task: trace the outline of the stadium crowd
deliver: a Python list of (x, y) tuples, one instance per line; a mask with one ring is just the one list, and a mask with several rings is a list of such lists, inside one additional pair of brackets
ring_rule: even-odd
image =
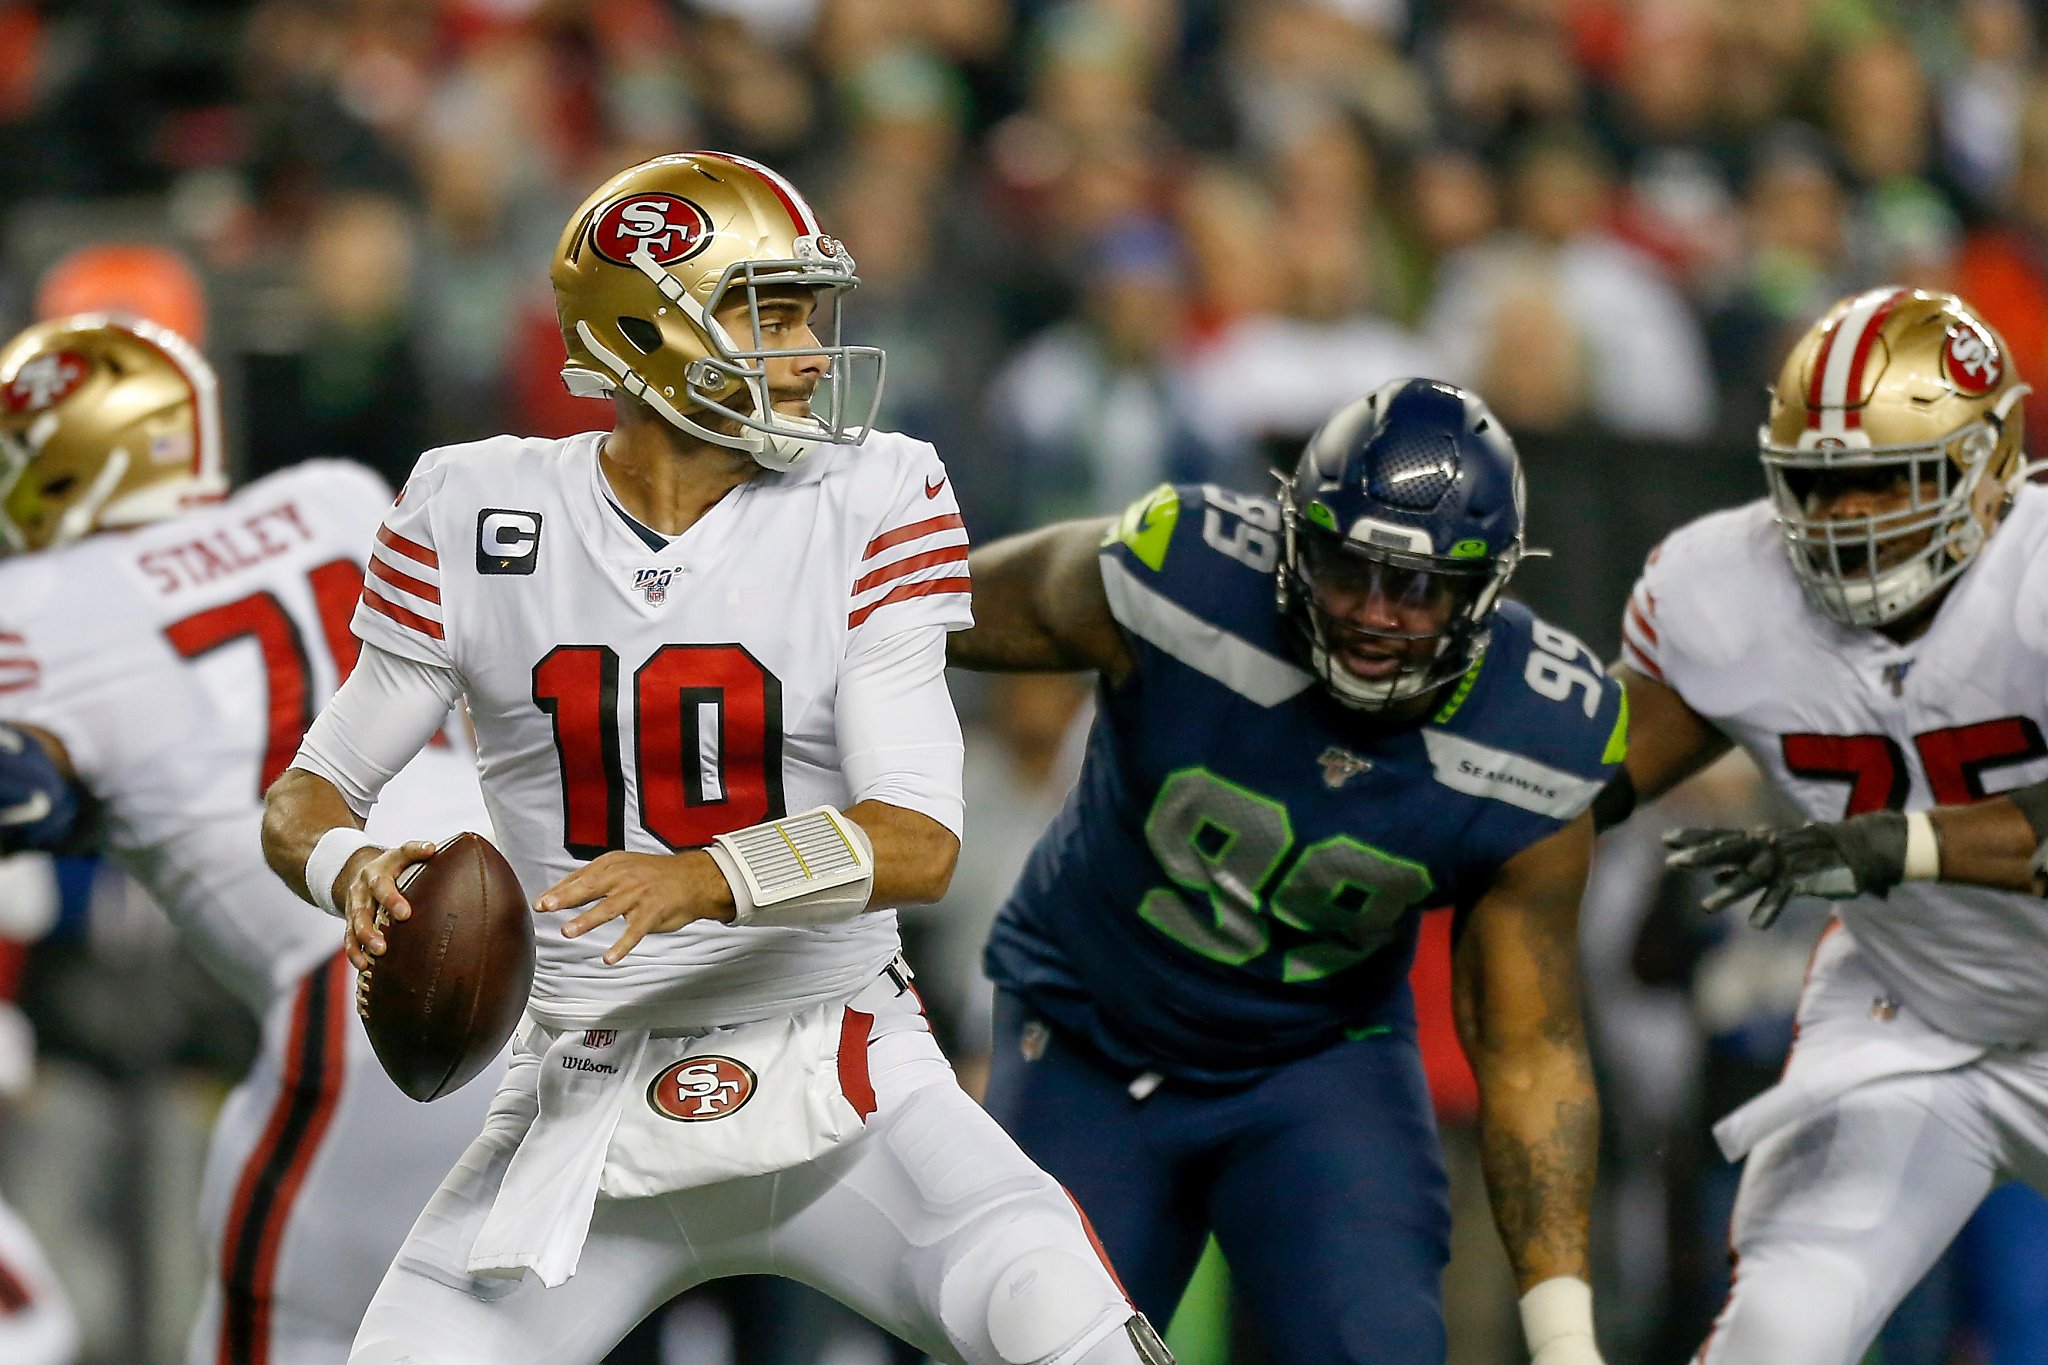
[[(193, 335), (221, 369), (239, 475), (320, 455), (362, 460), (397, 485), (424, 447), (509, 430), (557, 436), (606, 424), (603, 406), (568, 396), (545, 265), (564, 218), (594, 183), (647, 155), (703, 145), (761, 158), (804, 187), (860, 266), (848, 332), (889, 352), (885, 425), (938, 443), (979, 541), (1055, 518), (1112, 511), (1164, 479), (1256, 487), (1334, 406), (1398, 375), (1428, 374), (1475, 387), (1519, 438), (1530, 471), (1533, 539), (1558, 551), (1516, 587), (1611, 658), (1627, 588), (1649, 546), (1688, 515), (1762, 494), (1753, 436), (1784, 348), (1836, 297), (1883, 282), (1957, 290), (2002, 331), (2037, 393), (2033, 433), (2048, 431), (2048, 7), (2028, 0), (207, 0), (0, 0), (0, 324), (116, 302)], [(1698, 1339), (1726, 1284), (1722, 1241), (1734, 1179), (1707, 1142), (1707, 1123), (1776, 1075), (1811, 933), (1744, 938), (1696, 916), (1684, 888), (1663, 885), (1651, 828), (1610, 838), (1585, 917), (1588, 986), (1607, 1104), (1602, 1320), (1611, 1361), (1675, 1361)], [(76, 1282), (92, 1360), (146, 1361), (182, 1335), (180, 1217), (210, 1090), (248, 1054), (227, 1008), (143, 965), (156, 932), (117, 886), (70, 867), (69, 910), (24, 985), (50, 1064), (0, 1125), (0, 1177)], [(948, 903), (911, 920), (918, 960), (965, 1068), (988, 1046), (978, 939), (1070, 774), (1079, 688), (1044, 679), (959, 685), (970, 718), (968, 848)], [(886, 1359), (880, 1342), (745, 1290), (679, 1310), (664, 1326), (671, 1359), (773, 1361)], [(1457, 1361), (1490, 1365), (1520, 1348), (1469, 1151), (1451, 1307)], [(1990, 1234), (1967, 1237), (1893, 1323), (1884, 1365), (1971, 1361), (1971, 1256), (2002, 1254)], [(1725, 766), (1672, 800), (1697, 818), (1755, 811), (1752, 778)], [(1455, 1154), (1473, 1101), (1446, 1029), (1436, 1056), (1441, 1117)], [(1182, 1361), (1254, 1361), (1256, 1349), (1182, 1331)], [(122, 1126), (132, 1103), (156, 1126), (152, 1145)]]

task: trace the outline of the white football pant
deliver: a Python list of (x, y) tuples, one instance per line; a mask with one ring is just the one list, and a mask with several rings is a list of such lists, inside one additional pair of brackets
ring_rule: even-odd
[(412, 1223), (484, 1120), (499, 1071), (494, 1066), (461, 1090), (425, 1105), (407, 1099), (385, 1075), (354, 1012), (354, 972), (339, 953), (275, 1003), (263, 1023), (261, 1051), (248, 1077), (231, 1093), (211, 1137), (201, 1201), (201, 1221), (212, 1262), (204, 1300), (188, 1346), (187, 1365), (341, 1365), (370, 1298)]
[(10, 1365), (69, 1365), (76, 1357), (80, 1344), (79, 1327), (72, 1310), (32, 1233), (8, 1205), (0, 1202), (0, 1360)]
[(2048, 1193), (2048, 1052), (1992, 1052), (1976, 1062), (1946, 1071), (1897, 1076), (1867, 1083), (1762, 1140), (1748, 1158), (1732, 1219), (1730, 1244), (1736, 1259), (1730, 1297), (1696, 1359), (1702, 1365), (1857, 1365), (1902, 1298), (1917, 1284), (1995, 1185), (2016, 1178)]
[(538, 1055), (517, 1052), (484, 1129), (428, 1206), (375, 1296), (349, 1359), (353, 1365), (595, 1365), (630, 1328), (672, 1296), (706, 1280), (747, 1273), (774, 1273), (814, 1286), (940, 1360), (965, 1365), (1134, 1365), (1143, 1360), (1125, 1330), (1135, 1314), (1095, 1247), (1085, 1220), (1061, 1187), (1029, 1161), (996, 1123), (960, 1089), (925, 1025), (892, 1033), (886, 1021), (918, 1013), (916, 998), (885, 975), (854, 1000), (852, 1007), (878, 1016), (868, 1058), (877, 1107), (862, 1132), (816, 1159), (792, 1169), (640, 1199), (599, 1199), (576, 1275), (552, 1290), (533, 1277), (473, 1279), (466, 1270), (469, 1249), (488, 1214), (513, 1152), (534, 1118)]

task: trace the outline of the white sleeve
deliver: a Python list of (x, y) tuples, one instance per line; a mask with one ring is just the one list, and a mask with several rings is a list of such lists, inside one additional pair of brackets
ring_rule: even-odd
[(945, 625), (931, 623), (880, 638), (849, 655), (840, 677), (837, 704), (837, 732), (844, 774), (854, 801), (874, 799), (926, 815), (959, 836), (964, 829), (963, 738), (945, 678)]
[(461, 690), (455, 671), (398, 655), (366, 641), (352, 672), (309, 729), (291, 766), (321, 776), (336, 786), (356, 815), (366, 817), (384, 787), (442, 728)]

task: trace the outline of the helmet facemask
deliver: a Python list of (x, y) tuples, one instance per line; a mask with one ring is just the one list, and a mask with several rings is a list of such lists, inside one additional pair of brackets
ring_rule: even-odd
[[(2014, 384), (1993, 410), (1937, 443), (1863, 446), (1816, 441), (1793, 446), (1772, 443), (1768, 426), (1760, 435), (1760, 452), (1777, 518), (1795, 575), (1817, 610), (1846, 626), (1872, 629), (1902, 620), (1933, 600), (1970, 565), (2002, 515), (2023, 466), (2016, 460), (2010, 479), (1995, 476), (2007, 424), (2017, 420), (2013, 409), (2029, 390)], [(1905, 496), (1897, 506), (1863, 516), (1825, 517), (1812, 514), (1813, 499), (1855, 489), (1880, 493), (1895, 489)]]
[[(631, 265), (648, 278), (680, 315), (700, 356), (684, 368), (682, 394), (650, 384), (627, 359), (603, 344), (586, 321), (576, 322), (577, 335), (617, 380), (616, 388), (651, 405), (668, 423), (709, 443), (744, 451), (769, 469), (790, 469), (819, 444), (859, 444), (873, 428), (884, 385), (886, 361), (881, 348), (843, 343), (843, 297), (859, 285), (851, 255), (832, 237), (808, 236), (796, 239), (796, 256), (784, 259), (742, 259), (726, 267), (701, 304), (682, 278), (658, 262), (646, 242), (632, 254)], [(786, 348), (769, 346), (762, 321), (763, 294), (808, 290), (815, 304), (807, 325), (817, 345)], [(772, 361), (817, 356), (826, 363), (803, 416), (776, 410), (767, 367)], [(644, 355), (665, 345), (668, 317), (618, 319), (621, 334)], [(719, 316), (737, 298), (744, 299), (744, 335), (736, 338)], [(585, 385), (587, 396), (598, 396), (612, 385)], [(564, 371), (573, 391), (579, 391), (575, 371)]]
[[(1303, 641), (1313, 667), (1333, 697), (1347, 706), (1366, 711), (1388, 710), (1434, 690), (1466, 673), (1485, 647), (1489, 617), (1520, 556), (1519, 546), (1498, 557), (1460, 559), (1429, 553), (1427, 535), (1387, 523), (1347, 537), (1295, 513), (1291, 487), (1283, 480), (1281, 495), (1284, 531), (1281, 606)], [(1412, 540), (1414, 549), (1397, 548), (1403, 540)]]

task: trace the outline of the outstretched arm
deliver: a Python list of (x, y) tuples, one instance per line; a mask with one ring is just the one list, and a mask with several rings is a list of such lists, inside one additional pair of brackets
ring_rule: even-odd
[(1669, 865), (1713, 870), (1719, 886), (1702, 901), (1706, 910), (1717, 911), (1749, 895), (1761, 893), (1749, 917), (1757, 927), (1768, 927), (1794, 894), (1834, 900), (1870, 895), (1882, 897), (1902, 881), (1936, 880), (2048, 896), (2048, 780), (1969, 806), (1945, 807), (1909, 814), (1889, 810), (1869, 812), (1842, 820), (1775, 829), (1692, 828), (1668, 833)]
[(948, 638), (949, 664), (978, 671), (1100, 671), (1114, 684), (1128, 674), (1133, 662), (1116, 624), (1101, 579), (1097, 551), (1114, 520), (1105, 518), (1063, 523), (1005, 538), (975, 551), (970, 559), (976, 625)]
[(1454, 1000), (1458, 1031), (1480, 1087), (1482, 1163), (1498, 1228), (1523, 1295), (1523, 1318), (1532, 1353), (1542, 1365), (1593, 1365), (1599, 1358), (1591, 1336), (1589, 1230), (1598, 1151), (1598, 1105), (1579, 1003), (1577, 919), (1594, 837), (1589, 815), (1576, 822), (1520, 853), (1503, 866), (1474, 909), (1454, 952)]

